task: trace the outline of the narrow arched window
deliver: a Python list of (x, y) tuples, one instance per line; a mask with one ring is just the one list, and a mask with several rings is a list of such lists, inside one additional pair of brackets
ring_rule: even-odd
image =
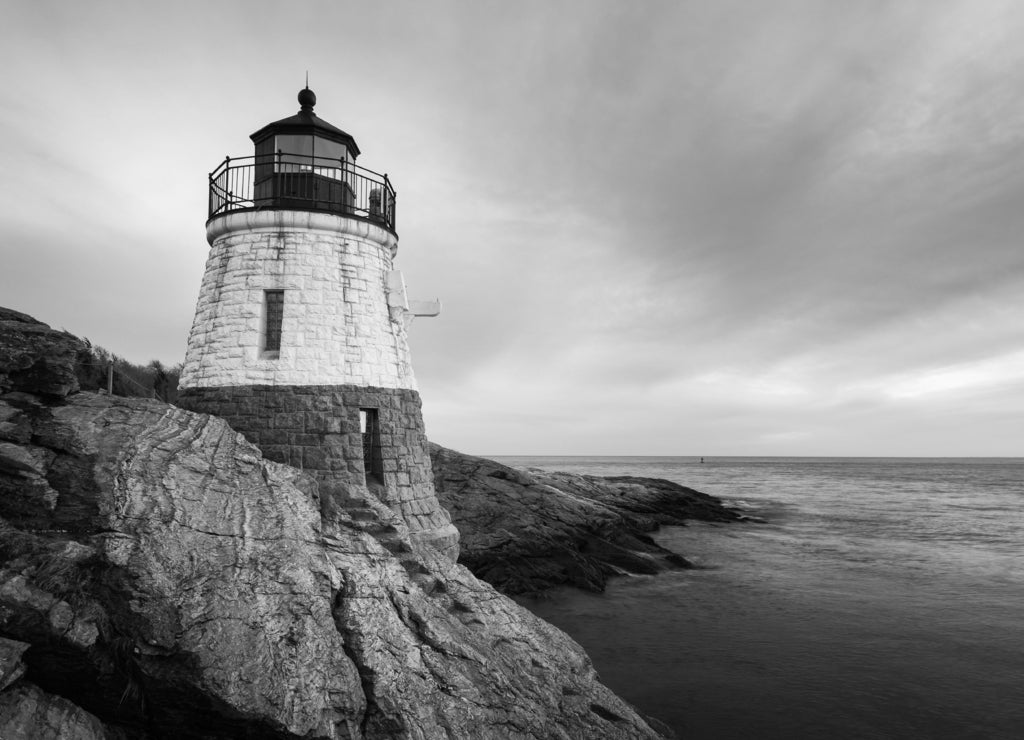
[(280, 351), (281, 344), (284, 302), (284, 290), (265, 290), (264, 295), (264, 313), (265, 317), (263, 351), (276, 353)]

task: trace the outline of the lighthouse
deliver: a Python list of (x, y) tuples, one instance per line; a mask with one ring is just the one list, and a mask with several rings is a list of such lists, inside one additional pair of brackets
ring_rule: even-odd
[(272, 459), (310, 472), (316, 479), (324, 516), (355, 516), (360, 509), (383, 502), (404, 523), (413, 542), (433, 546), (455, 558), (459, 535), (436, 498), (418, 391), (406, 335), (413, 317), (438, 315), (441, 306), (435, 301), (409, 301), (402, 274), (393, 266), (398, 249), (395, 188), (389, 177), (356, 164), (361, 153), (353, 136), (315, 115), (316, 96), (308, 87), (298, 92), (299, 112), (264, 126), (252, 134), (253, 155), (226, 159), (209, 175), (209, 208), (206, 233), (210, 247), (179, 385), (179, 405), (223, 417)]

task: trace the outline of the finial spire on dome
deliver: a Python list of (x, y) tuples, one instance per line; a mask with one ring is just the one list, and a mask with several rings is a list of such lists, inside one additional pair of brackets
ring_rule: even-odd
[(308, 70), (306, 76), (306, 87), (298, 92), (298, 101), (301, 107), (301, 111), (311, 113), (313, 112), (313, 107), (316, 103), (316, 95), (308, 86)]

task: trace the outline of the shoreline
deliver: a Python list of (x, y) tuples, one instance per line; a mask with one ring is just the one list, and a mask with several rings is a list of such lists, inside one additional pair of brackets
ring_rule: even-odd
[(668, 570), (695, 567), (685, 556), (661, 545), (650, 535), (663, 526), (684, 526), (691, 520), (723, 523), (754, 520), (717, 498), (664, 479), (629, 476), (597, 476), (514, 467), (489, 459), (464, 454), (430, 443), (436, 493), (462, 535), (460, 563), (507, 595), (540, 595), (551, 587), (566, 586), (601, 593), (611, 577), (621, 575), (651, 575)]

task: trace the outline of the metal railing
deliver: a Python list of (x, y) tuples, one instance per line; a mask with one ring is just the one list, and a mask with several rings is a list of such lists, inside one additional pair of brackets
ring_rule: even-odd
[(276, 154), (234, 158), (227, 157), (209, 176), (209, 218), (236, 211), (274, 209), (324, 211), (363, 219), (381, 225), (394, 233), (396, 193), (387, 175), (378, 173), (343, 160), (277, 152)]

